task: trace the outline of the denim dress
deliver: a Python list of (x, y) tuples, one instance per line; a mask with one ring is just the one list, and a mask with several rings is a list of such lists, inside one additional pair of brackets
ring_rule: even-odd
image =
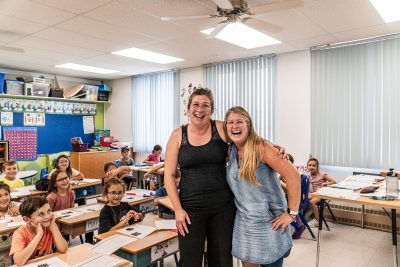
[(277, 216), (285, 212), (287, 208), (287, 202), (280, 184), (277, 173), (264, 163), (260, 162), (256, 172), (260, 186), (252, 184), (240, 178), (240, 169), (236, 147), (232, 146), (229, 160), (227, 168), (227, 180), (235, 197), (235, 202), (237, 209), (235, 220), (232, 245), (232, 255), (240, 260), (260, 264), (269, 264), (275, 262), (286, 254), (292, 248), (292, 240), (289, 227), (288, 225), (284, 232), (273, 230), (271, 220)]

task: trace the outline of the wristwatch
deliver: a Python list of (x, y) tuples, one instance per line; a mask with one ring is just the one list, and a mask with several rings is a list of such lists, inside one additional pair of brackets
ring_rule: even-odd
[(291, 210), (289, 207), (288, 210), (287, 210), (290, 216), (292, 217), (296, 217), (297, 216), (299, 212), (297, 211)]

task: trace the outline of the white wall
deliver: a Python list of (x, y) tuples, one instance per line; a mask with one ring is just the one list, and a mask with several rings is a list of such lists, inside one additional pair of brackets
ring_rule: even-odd
[(288, 152), (293, 155), (296, 164), (306, 164), (311, 150), (310, 98), (310, 52), (306, 50), (283, 54), (278, 55), (277, 60), (277, 70), (276, 127), (276, 138), (275, 142), (285, 147)]
[(105, 105), (105, 113), (104, 117), (105, 123), (105, 128), (111, 130), (111, 135), (118, 137), (120, 141), (128, 142), (132, 142), (132, 104), (131, 97), (132, 99), (131, 86), (131, 78), (122, 78), (124, 79), (112, 80), (110, 83), (112, 89), (110, 101), (111, 103)]
[(189, 84), (192, 84), (192, 88), (199, 86), (199, 84), (201, 84), (203, 80), (202, 69), (201, 67), (198, 67), (194, 68), (182, 69), (180, 73), (180, 125), (189, 123), (188, 118), (188, 117), (185, 113), (187, 110), (187, 102), (189, 98), (189, 95), (188, 90)]

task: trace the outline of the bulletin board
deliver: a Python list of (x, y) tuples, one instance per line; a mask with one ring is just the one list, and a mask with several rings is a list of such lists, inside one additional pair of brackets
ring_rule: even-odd
[[(75, 137), (81, 137), (84, 144), (85, 143), (89, 143), (89, 147), (93, 146), (94, 134), (84, 134), (83, 127), (83, 116), (79, 115), (66, 115), (46, 114), (46, 126), (36, 126), (31, 128), (37, 128), (37, 154), (49, 154), (64, 151), (72, 151), (72, 146), (70, 142), (70, 138)], [(24, 127), (23, 120), (23, 113), (17, 113), (13, 112), (13, 127)], [(3, 132), (1, 136), (5, 136)], [(2, 133), (4, 128), (2, 127)]]

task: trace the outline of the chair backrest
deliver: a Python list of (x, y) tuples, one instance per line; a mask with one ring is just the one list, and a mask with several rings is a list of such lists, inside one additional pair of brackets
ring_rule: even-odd
[(306, 209), (309, 205), (309, 201), (308, 196), (310, 183), (309, 178), (310, 177), (302, 173), (301, 178), (301, 196), (300, 205), (299, 209), (304, 210), (302, 209)]
[(118, 166), (120, 162), (120, 159), (116, 159), (115, 161), (114, 159), (114, 163)]
[(41, 181), (43, 179), (47, 179), (48, 175), (48, 168), (46, 167), (47, 168), (42, 168), (40, 173), (40, 177)]

